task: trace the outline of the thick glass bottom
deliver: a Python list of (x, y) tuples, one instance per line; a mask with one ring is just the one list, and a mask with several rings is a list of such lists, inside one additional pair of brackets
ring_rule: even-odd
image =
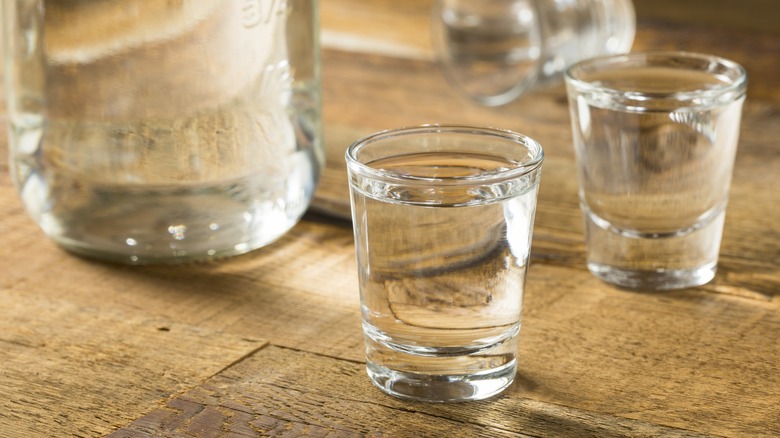
[(510, 386), (516, 373), (516, 361), (514, 360), (498, 368), (475, 374), (455, 375), (437, 375), (403, 372), (395, 371), (375, 363), (367, 362), (367, 369), (368, 374), (373, 383), (384, 392), (393, 396), (410, 400), (430, 402), (457, 402), (486, 399), (500, 393)]
[(681, 228), (680, 232), (661, 235), (629, 233), (614, 227), (586, 211), (587, 264), (590, 271), (598, 278), (622, 288), (641, 290), (663, 290), (680, 289), (699, 286), (711, 281), (715, 275), (725, 214), (721, 211), (692, 227)]
[(84, 257), (126, 264), (172, 264), (221, 258), (245, 253), (267, 245), (281, 237), (295, 225), (305, 210), (308, 198), (301, 198), (299, 202), (286, 204), (229, 198), (220, 192), (195, 195), (180, 194), (146, 198), (117, 196), (92, 208), (92, 206), (58, 217), (47, 215), (43, 217), (42, 224), (47, 234), (63, 248)]
[(668, 270), (664, 269), (650, 270), (630, 270), (617, 267), (593, 263), (588, 263), (588, 269), (597, 277), (607, 282), (623, 288), (639, 290), (665, 290), (680, 289), (699, 286), (707, 283), (714, 278), (717, 267), (716, 263), (710, 263), (704, 266), (691, 269)]

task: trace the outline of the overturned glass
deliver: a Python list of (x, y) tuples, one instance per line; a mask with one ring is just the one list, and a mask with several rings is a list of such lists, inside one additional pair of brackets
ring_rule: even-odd
[(553, 80), (560, 80), (565, 69), (578, 61), (600, 55), (624, 53), (631, 49), (635, 33), (636, 21), (633, 3), (628, 0), (437, 0), (434, 6), (432, 24), (435, 50), (444, 72), (454, 88), (482, 105), (495, 106), (507, 104), (533, 88)]

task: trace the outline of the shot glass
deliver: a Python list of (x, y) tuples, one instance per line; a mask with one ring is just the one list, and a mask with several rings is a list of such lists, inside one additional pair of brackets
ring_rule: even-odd
[(542, 147), (534, 140), (518, 133), (496, 129), (458, 126), (424, 126), (379, 132), (351, 144), (346, 154), (350, 186), (368, 374), (375, 385), (393, 396), (423, 401), (447, 402), (483, 399), (499, 393), (512, 384), (517, 366), (517, 351), (524, 289), (543, 154)]
[(588, 268), (595, 276), (618, 286), (633, 289), (659, 290), (692, 287), (708, 283), (716, 271), (729, 188), (738, 140), (742, 105), (745, 97), (747, 79), (745, 70), (735, 62), (709, 55), (679, 52), (647, 52), (596, 58), (573, 65), (565, 74), (578, 170), (581, 208), (584, 212)]

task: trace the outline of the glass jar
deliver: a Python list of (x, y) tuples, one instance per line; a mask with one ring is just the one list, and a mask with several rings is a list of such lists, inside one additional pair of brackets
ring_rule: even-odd
[(291, 228), (308, 208), (323, 165), (317, 0), (2, 0), (4, 27), (8, 114), (12, 176), (26, 209), (48, 236), (67, 249), (86, 256), (128, 263), (165, 263), (214, 258), (247, 252), (272, 242)]

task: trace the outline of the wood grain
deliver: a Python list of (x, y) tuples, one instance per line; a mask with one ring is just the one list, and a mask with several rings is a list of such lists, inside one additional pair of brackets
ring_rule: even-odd
[(173, 320), (74, 304), (63, 297), (71, 286), (65, 283), (49, 284), (47, 293), (27, 288), (23, 281), (13, 285), (4, 285), (0, 294), (0, 359), (2, 374), (0, 381), (0, 435), (21, 437), (44, 436), (97, 436), (104, 435), (156, 407), (158, 402), (197, 384), (265, 345), (264, 340), (252, 339), (179, 323)]
[(527, 390), (520, 381), (513, 389), (517, 396), (453, 406), (403, 402), (381, 394), (365, 377), (362, 364), (340, 361), (303, 352), (271, 347), (170, 402), (166, 405), (111, 435), (117, 438), (142, 436), (146, 434), (169, 435), (175, 434), (209, 436), (230, 435), (247, 436), (418, 436), (423, 430), (426, 437), (483, 436), (508, 437), (517, 436), (684, 437), (705, 436), (687, 430), (662, 426), (637, 420), (609, 416), (534, 400), (519, 394)]
[[(446, 83), (433, 60), (425, 28), (430, 1), (328, 0), (321, 2), (324, 37), (324, 118), (328, 163), (318, 194), (314, 212), (276, 243), (249, 254), (217, 262), (167, 267), (127, 267), (93, 262), (69, 255), (47, 240), (24, 211), (9, 178), (5, 141), (0, 141), (0, 341), (0, 436), (208, 436), (723, 436), (746, 437), (780, 436), (780, 223), (776, 222), (780, 200), (776, 179), (780, 172), (780, 93), (775, 77), (779, 67), (780, 40), (766, 32), (641, 20), (635, 48), (690, 49), (730, 57), (744, 64), (751, 77), (716, 281), (702, 287), (667, 293), (632, 293), (612, 288), (589, 274), (584, 265), (584, 243), (565, 93), (560, 85), (536, 91), (520, 101), (498, 109), (478, 107), (457, 94)], [(524, 309), (520, 345), (520, 370), (515, 384), (502, 396), (477, 403), (436, 405), (399, 401), (373, 388), (365, 374), (359, 300), (343, 158), (345, 147), (357, 138), (378, 130), (422, 123), (468, 123), (514, 129), (538, 139), (546, 149)]]
[(723, 28), (771, 32), (780, 34), (780, 23), (777, 19), (778, 15), (778, 3), (774, 0), (687, 0), (683, 2), (672, 0), (633, 0), (637, 16), (641, 19), (668, 22), (683, 26), (693, 24), (715, 28)]
[[(0, 263), (0, 287), (13, 289), (21, 287), (45, 296), (52, 294), (77, 306), (164, 319), (219, 332), (223, 331), (252, 339), (272, 339), (279, 345), (358, 360), (362, 358), (355, 257), (351, 230), (342, 223), (326, 224), (313, 219), (300, 224), (291, 233), (269, 247), (244, 257), (236, 257), (218, 262), (171, 266), (127, 267), (94, 262), (69, 255), (45, 239), (29, 218), (17, 207), (12, 214), (0, 214), (0, 230), (4, 230), (10, 245), (0, 247), (0, 256), (5, 260), (27, 260), (24, 264)], [(19, 206), (10, 187), (0, 187), (0, 198), (15, 206)], [(52, 288), (53, 278), (60, 287)]]
[[(434, 408), (394, 401), (371, 387), (362, 371), (363, 356), (350, 228), (311, 216), (273, 247), (218, 263), (176, 267), (128, 268), (94, 263), (69, 256), (53, 246), (16, 247), (16, 258), (50, 261), (36, 273), (24, 272), (10, 291), (34, 291), (45, 296), (53, 290), (50, 277), (62, 285), (89, 285), (83, 288), (62, 288), (55, 294), (86, 318), (102, 312), (174, 322), (240, 338), (262, 337), (281, 347), (257, 363), (254, 356), (226, 370), (252, 380), (230, 388), (220, 383), (217, 398), (249, 397), (254, 410), (214, 406), (204, 411), (202, 398), (180, 405), (173, 401), (128, 429), (165, 434), (154, 427), (195, 434), (190, 428), (193, 421), (207, 432), (225, 421), (248, 421), (270, 434), (379, 433), (400, 436), (408, 425), (441, 437), (459, 428), (489, 437), (533, 432), (541, 436), (638, 436), (714, 434), (758, 436), (780, 433), (776, 405), (780, 400), (776, 334), (779, 325), (777, 299), (759, 294), (739, 296), (700, 289), (662, 294), (635, 294), (606, 287), (580, 266), (566, 266), (535, 252), (528, 280), (521, 345), (521, 368), (516, 386), (496, 402), (500, 408), (485, 411), (484, 405)], [(103, 383), (87, 379), (94, 370), (76, 368), (72, 358), (63, 359), (68, 377), (87, 381), (85, 388), (62, 387), (82, 400)], [(287, 381), (301, 380), (290, 390), (276, 384), (266, 387), (253, 381), (257, 372), (281, 373)], [(139, 340), (161, 348), (156, 324), (139, 331)], [(3, 363), (18, 368), (20, 360), (35, 361), (42, 355), (29, 354)], [(122, 422), (119, 401), (104, 414)], [(35, 308), (23, 302), (18, 311), (24, 315), (40, 314)], [(35, 229), (30, 224), (19, 226), (21, 234), (34, 235)], [(347, 381), (334, 380), (345, 366), (350, 371)], [(165, 395), (140, 387), (149, 396), (164, 401)], [(372, 407), (390, 402), (392, 409), (378, 413)], [(66, 329), (63, 336), (73, 342), (81, 338)], [(52, 327), (67, 328), (66, 324), (53, 320)], [(301, 352), (293, 358), (278, 351)], [(79, 419), (79, 409), (65, 409)], [(89, 418), (76, 421), (82, 429)], [(11, 393), (29, 387), (9, 387)], [(94, 355), (94, 344), (84, 348)], [(150, 383), (160, 381), (160, 377), (147, 378)], [(312, 411), (315, 401), (322, 411)], [(278, 363), (268, 368), (266, 360)], [(199, 345), (209, 352), (214, 347)], [(84, 327), (91, 334), (95, 326)], [(159, 353), (150, 352), (153, 361)]]
[(429, 27), (430, 13), (434, 0), (397, 1), (387, 0), (362, 1), (358, 0), (320, 1), (320, 18), (322, 25), (321, 38), (323, 47), (356, 53), (381, 54), (388, 56), (427, 59), (434, 58)]

